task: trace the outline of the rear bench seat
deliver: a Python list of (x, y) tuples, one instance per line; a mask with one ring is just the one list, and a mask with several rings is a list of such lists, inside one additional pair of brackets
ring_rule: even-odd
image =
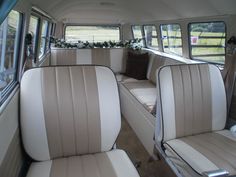
[(94, 65), (101, 65), (109, 67), (113, 70), (114, 73), (123, 73), (125, 68), (124, 65), (126, 60), (127, 50), (123, 48), (111, 48), (104, 49), (106, 48), (85, 49), (70, 49), (52, 48), (51, 53), (51, 59), (50, 64), (51, 66), (68, 65), (85, 65), (85, 64), (89, 65), (93, 64)]

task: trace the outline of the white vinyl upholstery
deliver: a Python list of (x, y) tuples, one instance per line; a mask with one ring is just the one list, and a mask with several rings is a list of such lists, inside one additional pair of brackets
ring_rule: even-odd
[(21, 120), (23, 140), (25, 148), (29, 155), (36, 160), (48, 160), (53, 158), (74, 155), (107, 151), (111, 149), (118, 135), (121, 126), (120, 119), (120, 105), (117, 84), (114, 75), (110, 69), (106, 67), (72, 66), (70, 67), (49, 67), (30, 70), (25, 73), (21, 83)]
[(38, 68), (27, 71), (24, 75), (21, 82), (21, 122), (23, 142), (26, 151), (34, 160), (39, 161), (32, 164), (29, 170), (27, 177), (75, 177), (79, 176), (88, 177), (138, 177), (139, 175), (126, 154), (121, 150), (112, 150), (116, 139), (120, 130), (121, 124), (120, 105), (118, 91), (118, 86), (114, 74), (109, 68), (100, 66), (62, 66), (60, 67), (54, 67)]
[(158, 131), (157, 136), (159, 140), (163, 139), (165, 141), (177, 138), (179, 137), (192, 135), (207, 132), (221, 130), (225, 127), (226, 119), (226, 101), (223, 81), (219, 70), (216, 66), (207, 64), (194, 64), (192, 65), (177, 65), (162, 67), (157, 73), (159, 98), (157, 108), (158, 115), (157, 120), (157, 124), (162, 125)]
[(137, 177), (139, 176), (135, 168), (132, 164), (125, 152), (121, 150), (114, 150), (104, 153), (100, 153), (88, 155), (68, 157), (69, 158), (64, 158), (43, 162), (33, 163), (30, 168), (27, 177)]
[(179, 158), (190, 166), (193, 170), (199, 174), (202, 174), (203, 172), (216, 170), (223, 169), (227, 171), (232, 175), (236, 175), (236, 158), (234, 154), (236, 153), (236, 137), (231, 132), (227, 130), (222, 130), (224, 131), (220, 131), (209, 133), (205, 133), (193, 136), (189, 136), (168, 141), (163, 144), (166, 149), (166, 151), (170, 152), (172, 156)]
[(148, 80), (138, 80), (140, 81), (132, 82), (124, 82), (123, 84), (137, 100), (151, 113), (155, 114), (155, 110), (153, 113), (154, 106), (155, 108), (156, 100), (156, 88), (154, 84)]
[[(231, 175), (236, 175), (236, 137), (228, 130), (224, 130), (226, 122), (226, 98), (223, 80), (220, 71), (216, 66), (209, 64), (196, 64), (192, 65), (180, 65), (166, 66), (157, 71), (157, 89), (158, 93), (157, 110), (157, 125), (155, 134), (156, 144), (162, 144), (167, 155), (176, 165), (186, 176), (200, 175), (207, 171), (212, 171), (222, 169), (226, 170)], [(189, 168), (193, 170), (193, 172), (189, 172)]]
[(89, 64), (107, 66), (111, 68), (115, 73), (121, 73), (125, 72), (125, 68), (127, 55), (127, 49), (123, 48), (105, 48), (85, 49), (63, 49), (54, 48), (51, 52), (51, 65), (53, 66), (68, 65), (76, 65), (74, 64), (81, 65)]
[(149, 53), (150, 57), (149, 68), (148, 67), (147, 77), (152, 83), (156, 85), (156, 71), (163, 66), (168, 65), (172, 65), (181, 64), (181, 62), (173, 59), (158, 55), (157, 54)]

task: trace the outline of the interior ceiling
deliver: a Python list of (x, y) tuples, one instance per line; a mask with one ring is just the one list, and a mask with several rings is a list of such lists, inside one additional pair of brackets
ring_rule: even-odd
[(66, 23), (111, 23), (146, 22), (156, 20), (170, 20), (187, 18), (198, 17), (212, 16), (219, 15), (225, 15), (236, 14), (236, 0), (30, 0), (33, 5), (40, 8), (45, 11), (57, 20), (62, 21)]

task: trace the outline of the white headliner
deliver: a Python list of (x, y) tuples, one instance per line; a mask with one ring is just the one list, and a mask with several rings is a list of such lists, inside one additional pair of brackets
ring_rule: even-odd
[[(62, 21), (68, 23), (115, 23), (142, 22), (146, 22), (156, 20), (171, 20), (198, 17), (212, 16), (225, 15), (236, 14), (236, 0), (85, 0), (29, 0), (32, 4), (40, 8), (45, 11), (57, 20)], [(106, 5), (101, 5), (101, 2), (106, 2)]]

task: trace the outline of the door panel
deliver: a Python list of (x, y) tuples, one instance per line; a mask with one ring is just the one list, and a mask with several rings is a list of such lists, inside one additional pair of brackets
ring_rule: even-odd
[(3, 177), (18, 177), (21, 169), (23, 165), (23, 155), (20, 143), (19, 124), (19, 88), (16, 88), (2, 106), (1, 105), (0, 112), (0, 148), (0, 176)]

